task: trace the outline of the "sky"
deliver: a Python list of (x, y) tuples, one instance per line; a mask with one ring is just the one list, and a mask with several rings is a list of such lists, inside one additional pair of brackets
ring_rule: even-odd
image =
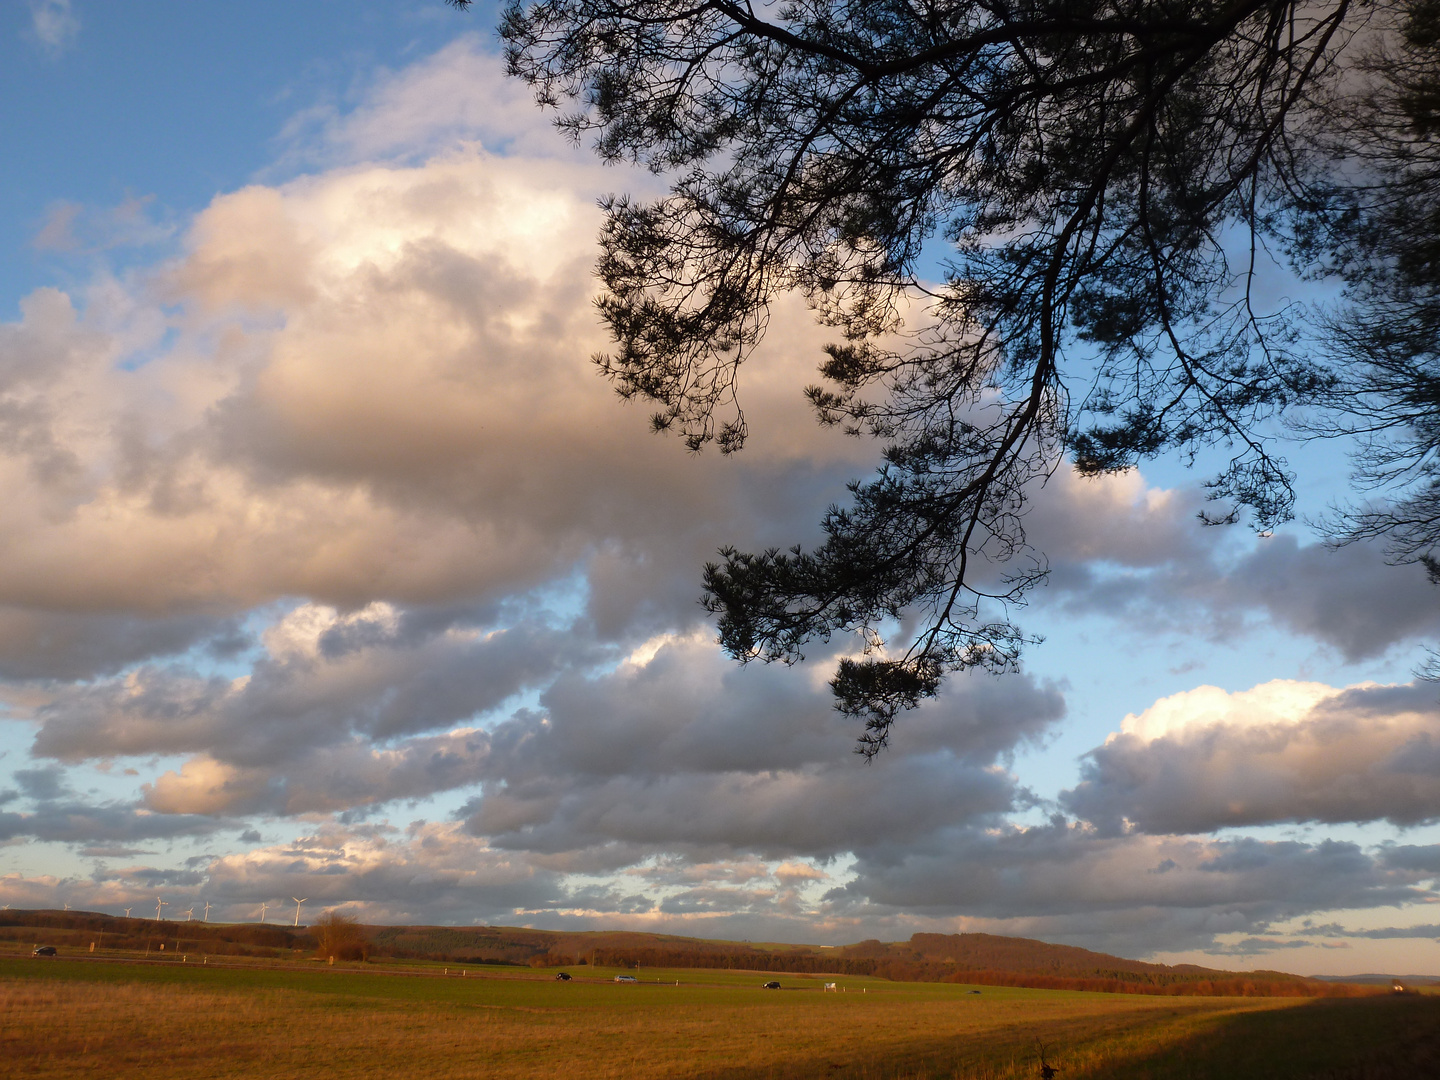
[(0, 903), (186, 917), (250, 920), (307, 896), (306, 919), (328, 908), (371, 922), (626, 928), (724, 938), (836, 944), (924, 931), (1014, 933), (1152, 960), (1313, 973), (1440, 973), (1440, 692), (1412, 675), (1440, 634), (1440, 592), (1371, 546), (1327, 549), (1312, 522), (1346, 492), (1343, 449), (1297, 445), (1301, 518), (1271, 535), (1199, 525), (1204, 475), (1167, 462), (1091, 481), (1062, 468), (1036, 500), (1026, 529), (1052, 570), (1017, 621), (1043, 637), (1016, 674), (962, 676), (896, 726), (890, 751), (865, 765), (825, 685), (848, 640), (815, 646), (801, 666), (738, 666), (723, 655), (698, 600), (701, 567), (718, 550), (814, 542), (823, 509), (877, 464), (877, 447), (816, 426), (803, 398), (827, 337), (800, 300), (784, 299), (740, 386), (752, 436), (744, 452), (724, 459), (648, 433), (646, 409), (619, 401), (588, 360), (607, 343), (592, 306), (600, 196), (658, 191), (656, 177), (602, 165), (557, 134), (499, 62), (491, 6), (460, 14), (437, 0), (248, 0), (243, 4), (4, 0), (0, 24), (0, 504)]

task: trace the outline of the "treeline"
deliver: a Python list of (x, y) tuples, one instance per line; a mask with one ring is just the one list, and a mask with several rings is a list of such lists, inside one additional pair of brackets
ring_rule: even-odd
[(97, 912), (43, 911), (0, 911), (0, 939), (86, 950), (92, 942), (99, 948), (144, 951), (148, 949), (158, 951), (162, 943), (170, 950), (188, 953), (276, 958), (317, 948), (317, 942), (307, 931), (266, 924), (230, 924), (117, 917)]
[[(1137, 972), (1097, 969), (1084, 974), (1059, 975), (1037, 972), (959, 968), (954, 964), (848, 955), (840, 950), (818, 954), (751, 951), (719, 952), (664, 949), (596, 949), (593, 963), (606, 966), (753, 970), (764, 972), (876, 977), (896, 981), (961, 983), (1032, 988), (1179, 996), (1283, 996), (1316, 997), (1352, 996), (1374, 992), (1360, 987), (1315, 981), (1280, 973), (1231, 977), (1205, 969), (1168, 969)], [(540, 959), (549, 967), (575, 963), (574, 957), (552, 953)]]
[[(881, 969), (887, 966), (886, 962), (865, 958), (850, 958), (836, 953), (775, 953), (753, 950), (698, 951), (652, 948), (594, 949), (592, 962), (598, 966), (625, 967), (666, 967), (749, 970), (792, 973), (890, 977)], [(547, 967), (575, 962), (560, 954), (551, 954), (543, 958)]]
[(1182, 978), (1168, 983), (1111, 977), (1083, 977), (992, 971), (953, 972), (940, 981), (958, 983), (1028, 988), (1169, 996), (1306, 997), (1345, 997), (1368, 996), (1384, 992), (1382, 988), (1343, 983), (1330, 983), (1284, 975), (1272, 980), (1241, 977), (1229, 978)]
[(480, 963), (524, 966), (552, 950), (557, 935), (541, 931), (507, 930), (484, 927), (436, 927), (382, 926), (367, 928), (372, 955), (406, 959), (424, 959), (463, 963)]

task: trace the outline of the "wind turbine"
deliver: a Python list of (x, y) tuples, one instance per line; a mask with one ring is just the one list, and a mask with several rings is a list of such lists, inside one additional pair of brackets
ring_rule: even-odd
[(212, 905), (210, 902), (206, 902), (204, 910), (204, 920), (202, 921), (208, 922), (208, 915)]
[(157, 896), (157, 914), (156, 918), (159, 922), (161, 918), (161, 908), (169, 904), (169, 902), (164, 901)]
[(304, 903), (309, 898), (296, 898), (292, 896), (292, 898), (297, 904), (297, 908), (294, 925), (298, 928), (298, 922), (300, 914), (300, 905)]
[(63, 910), (67, 911), (70, 910), (70, 906), (67, 902), (63, 902)]
[(132, 909), (131, 907), (126, 907), (124, 910), (126, 919), (130, 917), (130, 913)]
[(194, 908), (192, 907), (185, 912), (187, 916), (187, 922), (192, 921)]
[(262, 902), (261, 921), (263, 924), (266, 920), (266, 910), (268, 906), (267, 902)]

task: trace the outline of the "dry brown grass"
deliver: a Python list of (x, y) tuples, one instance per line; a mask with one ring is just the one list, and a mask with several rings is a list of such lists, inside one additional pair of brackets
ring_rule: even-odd
[(1029, 1070), (1030, 1037), (1037, 1029), (1066, 1046), (1120, 1037), (1143, 1028), (1153, 1038), (1157, 1023), (1195, 1011), (1099, 998), (969, 1001), (915, 1000), (907, 995), (777, 995), (756, 1001), (755, 994), (736, 990), (681, 989), (663, 998), (666, 988), (583, 987), (547, 1008), (495, 993), (460, 1002), (392, 1001), (280, 989), (206, 990), (190, 987), (27, 980), (0, 985), (0, 1056), (18, 1077), (130, 1076), (159, 1077), (345, 1077), (396, 1076), (522, 1078), (577, 1065), (633, 1077), (824, 1076), (863, 1078), (968, 1073), (1008, 1076)]
[(1239, 1020), (1301, 1014), (1293, 1001), (1140, 998), (1022, 991), (966, 996), (958, 989), (898, 984), (842, 995), (799, 992), (766, 993), (753, 986), (618, 986), (596, 983), (561, 986), (542, 979), (415, 979), (369, 975), (275, 975), (246, 974), (252, 985), (226, 986), (232, 974), (192, 971), (167, 982), (78, 972), (97, 965), (67, 965), (0, 980), (0, 1074), (14, 1078), (141, 1077), (151, 1080), (194, 1078), (455, 1078), (501, 1080), (571, 1074), (703, 1080), (812, 1080), (1015, 1080), (1036, 1075), (1035, 1038), (1051, 1043), (1064, 1080), (1114, 1076), (1226, 1076), (1192, 1068), (1204, 1055), (1192, 1051), (1221, 1038)]

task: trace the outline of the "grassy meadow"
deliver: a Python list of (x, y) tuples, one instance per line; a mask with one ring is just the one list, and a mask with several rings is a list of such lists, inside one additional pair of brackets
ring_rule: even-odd
[(1318, 1076), (1359, 1080), (1440, 1075), (1440, 996), (1383, 996), (1349, 999), (1173, 998), (841, 978), (841, 993), (823, 993), (825, 978), (781, 974), (782, 991), (762, 990), (765, 975), (755, 972), (640, 970), (637, 985), (614, 984), (607, 969), (575, 968), (575, 982), (559, 983), (545, 970), (427, 966), (282, 964), (274, 966), (33, 959), (12, 954), (0, 959), (0, 1061), (6, 1078), (144, 1077), (148, 1080), (179, 1078), (515, 1078), (600, 1075), (633, 1078), (886, 1080), (1038, 1077), (1037, 1039), (1045, 1042), (1062, 1078), (1266, 1078)]

